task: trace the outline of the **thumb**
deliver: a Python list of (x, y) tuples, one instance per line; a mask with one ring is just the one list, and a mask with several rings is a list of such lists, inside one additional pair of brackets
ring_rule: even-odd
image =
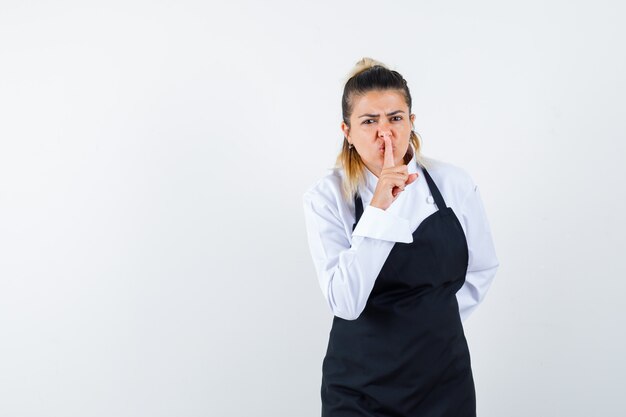
[(409, 174), (408, 178), (405, 184), (407, 185), (412, 183), (413, 182), (417, 179), (418, 175), (417, 173), (411, 173), (413, 174)]

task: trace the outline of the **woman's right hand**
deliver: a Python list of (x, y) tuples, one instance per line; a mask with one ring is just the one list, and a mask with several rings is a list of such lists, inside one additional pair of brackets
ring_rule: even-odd
[(418, 175), (417, 173), (408, 174), (408, 167), (406, 164), (395, 166), (391, 141), (390, 137), (386, 134), (383, 138), (385, 142), (384, 158), (383, 167), (378, 179), (377, 185), (372, 199), (370, 205), (381, 209), (386, 210), (397, 198), (407, 185), (416, 180)]

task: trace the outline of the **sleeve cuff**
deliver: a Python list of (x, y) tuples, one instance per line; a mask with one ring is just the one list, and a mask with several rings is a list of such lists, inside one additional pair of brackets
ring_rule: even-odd
[(369, 205), (365, 209), (354, 230), (351, 236), (360, 236), (389, 241), (398, 242), (409, 243), (413, 242), (413, 237), (410, 229), (410, 225), (408, 220), (397, 216), (385, 210)]

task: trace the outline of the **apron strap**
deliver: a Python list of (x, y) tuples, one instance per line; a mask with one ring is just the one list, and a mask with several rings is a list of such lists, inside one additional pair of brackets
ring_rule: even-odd
[(355, 206), (355, 222), (352, 229), (354, 231), (355, 228), (363, 212), (363, 206), (362, 201), (358, 192), (355, 196), (354, 204)]

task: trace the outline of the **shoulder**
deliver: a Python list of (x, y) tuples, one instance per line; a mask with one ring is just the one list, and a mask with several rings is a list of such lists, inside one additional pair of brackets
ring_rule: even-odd
[(318, 206), (325, 205), (336, 209), (345, 204), (341, 191), (344, 174), (343, 169), (337, 167), (333, 167), (328, 169), (324, 175), (308, 187), (302, 196), (304, 202)]
[(430, 157), (422, 156), (421, 160), (424, 166), (441, 192), (445, 199), (452, 199), (451, 203), (461, 203), (468, 194), (477, 187), (472, 177), (467, 170), (455, 164)]

